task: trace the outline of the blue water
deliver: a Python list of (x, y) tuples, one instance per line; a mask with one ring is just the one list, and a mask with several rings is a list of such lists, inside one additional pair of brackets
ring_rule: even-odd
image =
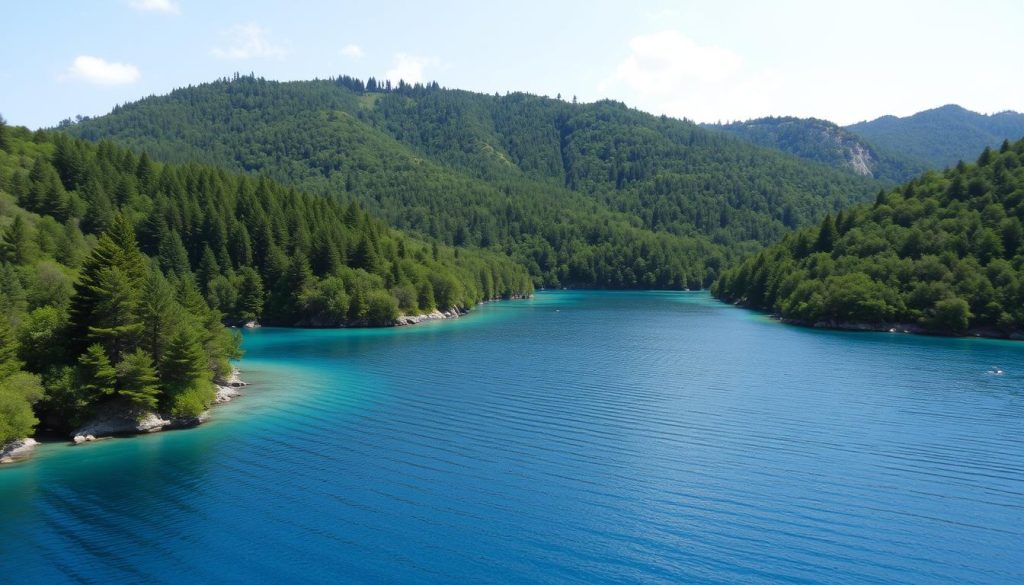
[[(465, 319), (390, 330), (303, 331), (266, 329), (245, 334), (244, 376), (253, 383), (244, 398), (216, 410), (214, 422), (196, 429), (73, 447), (47, 444), (32, 461), (0, 470), (0, 583), (367, 582), (447, 583), (622, 582), (951, 583), (1024, 583), (1024, 343), (817, 331), (781, 325), (761, 315), (716, 303), (703, 293), (609, 293), (557, 292), (522, 301), (486, 305)], [(1007, 370), (1001, 377), (984, 373), (994, 364)]]

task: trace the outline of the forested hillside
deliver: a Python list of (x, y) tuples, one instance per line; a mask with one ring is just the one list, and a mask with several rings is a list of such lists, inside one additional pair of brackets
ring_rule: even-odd
[(806, 159), (822, 163), (840, 169), (845, 169), (860, 175), (872, 177), (891, 184), (904, 182), (933, 166), (922, 160), (916, 160), (896, 152), (887, 151), (873, 146), (856, 134), (831, 122), (812, 118), (805, 119), (792, 117), (769, 117), (733, 123), (709, 125), (705, 127), (722, 131), (760, 146), (772, 148)]
[(754, 146), (683, 121), (648, 115), (613, 102), (581, 104), (523, 94), (495, 96), (439, 88), (436, 84), (394, 86), (344, 77), (331, 80), (279, 83), (247, 76), (182, 89), (117, 108), (107, 116), (66, 125), (67, 131), (91, 140), (108, 138), (164, 161), (198, 160), (271, 177), (314, 193), (355, 199), (394, 225), (445, 243), (495, 248), (527, 266), (538, 285), (561, 286), (676, 288), (706, 286), (726, 259), (776, 240), (790, 228), (812, 222), (848, 204), (869, 199), (879, 185), (871, 180)]
[(711, 290), (721, 299), (779, 313), (783, 317), (810, 324), (832, 325), (904, 323), (935, 333), (960, 334), (973, 330), (990, 335), (1012, 335), (1024, 329), (1024, 140), (1013, 144), (1005, 141), (997, 152), (986, 148), (975, 164), (960, 164), (943, 172), (929, 172), (895, 190), (880, 192), (874, 205), (858, 206), (825, 218), (820, 226), (803, 229), (725, 272)]
[(956, 164), (959, 160), (970, 160), (985, 147), (996, 148), (1004, 140), (1016, 141), (1024, 137), (1024, 114), (1010, 111), (989, 115), (985, 115), (970, 111), (956, 105), (947, 105), (905, 117), (886, 116), (870, 121), (862, 122), (845, 127), (875, 146), (926, 162), (933, 168), (942, 168)]
[(112, 402), (139, 413), (156, 410), (176, 417), (194, 417), (213, 401), (213, 379), (227, 377), (230, 359), (238, 356), (238, 342), (222, 324), (258, 320), (269, 324), (330, 326), (389, 324), (400, 312), (415, 314), (438, 309), (465, 308), (482, 300), (528, 294), (533, 290), (527, 271), (502, 254), (452, 248), (404, 236), (363, 211), (358, 204), (301, 193), (264, 178), (254, 178), (196, 164), (177, 166), (160, 164), (104, 141), (96, 145), (61, 134), (7, 127), (0, 121), (0, 442), (28, 435), (39, 417), (53, 428), (68, 430)]

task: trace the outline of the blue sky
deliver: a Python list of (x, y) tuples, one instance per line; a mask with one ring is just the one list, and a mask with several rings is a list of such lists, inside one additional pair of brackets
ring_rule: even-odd
[(608, 97), (650, 112), (703, 121), (732, 120), (767, 115), (815, 116), (846, 124), (887, 114), (905, 115), (952, 102), (987, 113), (1009, 109), (1024, 111), (1024, 38), (1024, 3), (1020, 0), (830, 2), (797, 0), (753, 1), (636, 1), (400, 2), (133, 0), (55, 1), (35, 0), (0, 3), (4, 34), (0, 44), (0, 113), (11, 123), (33, 127), (50, 126), (67, 117), (104, 114), (116, 104), (241, 72), (284, 81), (347, 75), (438, 82), (444, 86), (487, 92), (521, 91), (590, 101)]

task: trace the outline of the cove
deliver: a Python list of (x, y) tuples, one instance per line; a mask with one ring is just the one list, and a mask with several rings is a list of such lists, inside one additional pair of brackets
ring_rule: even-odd
[[(246, 396), (215, 411), (213, 421), (199, 428), (79, 446), (44, 445), (32, 461), (0, 470), (0, 581), (4, 583), (357, 582), (460, 583), (784, 582), (789, 583), (1024, 583), (1024, 343), (825, 331), (786, 326), (759, 314), (718, 303), (704, 293), (560, 292), (539, 293), (534, 300), (488, 304), (457, 320), (378, 330), (257, 330), (244, 335)], [(1000, 377), (986, 373), (995, 364), (1006, 370)]]

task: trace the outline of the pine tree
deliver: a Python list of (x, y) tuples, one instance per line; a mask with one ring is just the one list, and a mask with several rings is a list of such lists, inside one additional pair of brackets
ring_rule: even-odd
[(264, 289), (262, 280), (257, 272), (250, 267), (246, 266), (239, 270), (239, 274), (241, 278), (237, 312), (244, 321), (257, 320), (262, 316), (264, 301)]
[(86, 214), (82, 219), (83, 229), (89, 232), (101, 232), (107, 229), (112, 223), (115, 213), (113, 202), (98, 180), (91, 178), (86, 183), (82, 190), (82, 196), (87, 204)]
[[(73, 348), (81, 351), (95, 340), (94, 334), (105, 338), (103, 330), (114, 328), (109, 332), (114, 340), (132, 333), (132, 328), (122, 329), (116, 328), (139, 322), (136, 313), (139, 292), (148, 270), (147, 261), (138, 249), (132, 227), (122, 215), (116, 215), (113, 220), (110, 228), (100, 236), (96, 246), (83, 264), (71, 306)], [(128, 348), (119, 341), (109, 348), (112, 352)], [(116, 313), (123, 308), (133, 312), (124, 316)], [(102, 302), (104, 315), (97, 314)], [(112, 294), (122, 295), (112, 299)], [(118, 274), (112, 274), (114, 268)]]
[(117, 366), (118, 388), (117, 392), (131, 401), (134, 406), (144, 410), (152, 410), (157, 407), (160, 390), (157, 377), (152, 358), (142, 349), (138, 349), (127, 355)]
[(177, 231), (173, 230), (160, 241), (158, 254), (160, 267), (166, 274), (171, 275), (183, 276), (190, 273), (190, 265), (187, 252), (180, 236)]
[(141, 336), (141, 347), (147, 351), (158, 363), (162, 360), (163, 354), (173, 335), (174, 328), (182, 313), (181, 309), (175, 298), (174, 289), (158, 271), (154, 270), (148, 276), (143, 285), (139, 310), (139, 314), (143, 324)]
[(205, 296), (209, 296), (209, 286), (212, 281), (221, 274), (220, 268), (214, 255), (211, 249), (208, 245), (204, 245), (203, 252), (200, 261), (197, 273), (198, 282)]
[(160, 373), (161, 383), (166, 392), (171, 395), (183, 391), (195, 383), (210, 379), (211, 375), (203, 348), (200, 339), (191, 327), (180, 327), (170, 343), (160, 364)]
[(16, 215), (12, 224), (8, 227), (0, 241), (0, 258), (15, 265), (22, 265), (29, 264), (36, 256), (35, 246), (31, 239), (27, 225), (21, 215)]
[(139, 313), (139, 305), (141, 300), (139, 283), (133, 282), (123, 270), (116, 266), (100, 271), (95, 285), (91, 290), (97, 301), (93, 308), (88, 327), (88, 337), (90, 341), (101, 344), (114, 359), (118, 359), (132, 350), (138, 345), (144, 324)]
[(103, 347), (99, 344), (93, 344), (88, 347), (84, 353), (79, 356), (78, 363), (78, 384), (88, 404), (92, 405), (107, 396), (112, 395), (115, 391), (117, 380), (117, 373), (110, 361)]
[(814, 248), (816, 252), (831, 252), (837, 239), (839, 237), (837, 228), (830, 212), (823, 220), (819, 230), (819, 234)]

